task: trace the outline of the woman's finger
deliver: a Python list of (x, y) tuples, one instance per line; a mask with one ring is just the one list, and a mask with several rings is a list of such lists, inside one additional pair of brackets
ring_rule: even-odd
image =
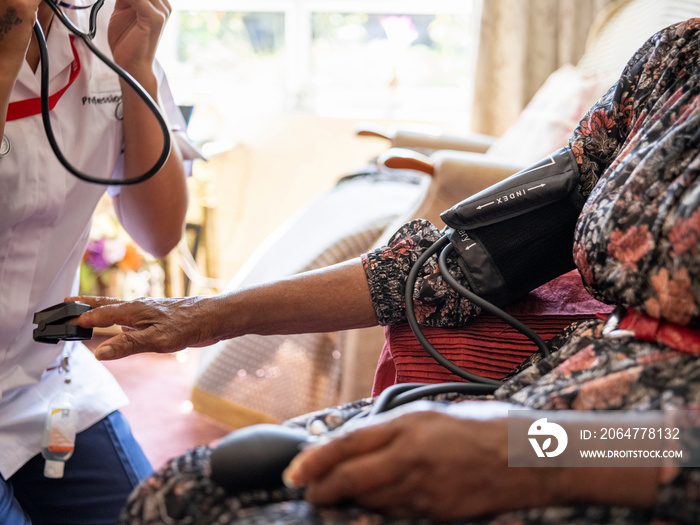
[(76, 318), (73, 323), (84, 328), (92, 328), (96, 327), (103, 328), (115, 325), (135, 327), (135, 322), (139, 321), (138, 309), (126, 304), (121, 301), (104, 298), (95, 299), (82, 300), (92, 308)]
[[(328, 505), (347, 499), (352, 499), (361, 503), (365, 497), (388, 486), (394, 486), (411, 473), (407, 470), (402, 451), (390, 441), (387, 445), (369, 452), (349, 458), (339, 463), (324, 476), (307, 485), (304, 498), (312, 504), (321, 505)], [(385, 508), (389, 501), (377, 501), (379, 508)]]
[(339, 435), (326, 442), (308, 447), (295, 457), (286, 470), (284, 475), (287, 484), (302, 487), (325, 476), (338, 464), (350, 458), (373, 451), (384, 446), (392, 440), (394, 431), (391, 427), (378, 425), (359, 429), (345, 434)]
[(99, 360), (115, 360), (130, 356), (135, 354), (148, 352), (161, 353), (169, 353), (178, 351), (184, 349), (184, 345), (178, 343), (176, 339), (159, 337), (155, 327), (150, 327), (143, 330), (129, 330), (115, 336), (107, 340), (98, 346), (94, 351), (95, 357)]

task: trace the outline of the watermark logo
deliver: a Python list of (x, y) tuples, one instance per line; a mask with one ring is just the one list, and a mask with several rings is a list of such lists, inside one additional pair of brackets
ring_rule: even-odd
[(646, 410), (590, 410), (540, 410), (517, 409), (508, 411), (508, 467), (548, 468), (558, 467), (654, 467), (672, 464), (684, 467), (696, 467), (700, 465), (700, 410), (686, 409), (676, 409), (664, 411)]
[[(547, 418), (541, 418), (532, 423), (528, 431), (528, 438), (530, 443), (538, 457), (556, 457), (563, 453), (567, 446), (568, 442), (568, 437), (564, 428), (558, 424), (552, 422), (548, 422)], [(556, 441), (556, 448), (550, 450), (553, 445), (553, 437)]]

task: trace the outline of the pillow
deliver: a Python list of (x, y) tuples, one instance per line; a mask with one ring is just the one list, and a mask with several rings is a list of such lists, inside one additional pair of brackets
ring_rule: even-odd
[[(436, 349), (460, 367), (481, 376), (500, 380), (530, 356), (538, 348), (527, 337), (493, 315), (484, 314), (475, 318), (463, 327), (451, 328), (424, 327), (423, 332)], [(506, 309), (508, 313), (534, 330), (544, 341), (548, 341), (573, 322), (607, 314), (614, 308), (592, 298), (584, 289), (578, 271), (571, 271), (533, 291), (524, 299)], [(385, 327), (386, 341), (378, 362), (371, 395), (379, 395), (386, 387), (399, 383), (432, 383), (464, 381), (438, 364), (417, 341), (408, 324)]]
[(566, 145), (572, 132), (588, 110), (614, 83), (618, 76), (611, 73), (597, 75), (585, 74), (572, 65), (565, 65), (550, 75), (521, 113), (516, 122), (488, 149), (487, 154), (528, 164), (538, 161), (557, 149)]

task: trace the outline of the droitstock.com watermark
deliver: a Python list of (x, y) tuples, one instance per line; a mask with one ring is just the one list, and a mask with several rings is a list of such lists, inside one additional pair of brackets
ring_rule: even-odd
[(508, 410), (508, 465), (515, 467), (653, 467), (671, 464), (690, 467), (700, 466), (700, 410), (643, 411), (556, 411)]

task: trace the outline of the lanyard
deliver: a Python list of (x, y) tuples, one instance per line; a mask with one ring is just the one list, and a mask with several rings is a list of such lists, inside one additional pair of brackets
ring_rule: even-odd
[[(7, 122), (20, 119), (39, 114), (41, 113), (41, 97), (34, 98), (10, 103), (8, 107), (6, 120)], [(75, 37), (71, 34), (70, 39), (71, 47), (74, 59), (72, 63), (68, 83), (62, 88), (54, 94), (49, 96), (49, 108), (52, 110), (63, 95), (76, 79), (81, 71), (81, 63), (74, 43)]]

